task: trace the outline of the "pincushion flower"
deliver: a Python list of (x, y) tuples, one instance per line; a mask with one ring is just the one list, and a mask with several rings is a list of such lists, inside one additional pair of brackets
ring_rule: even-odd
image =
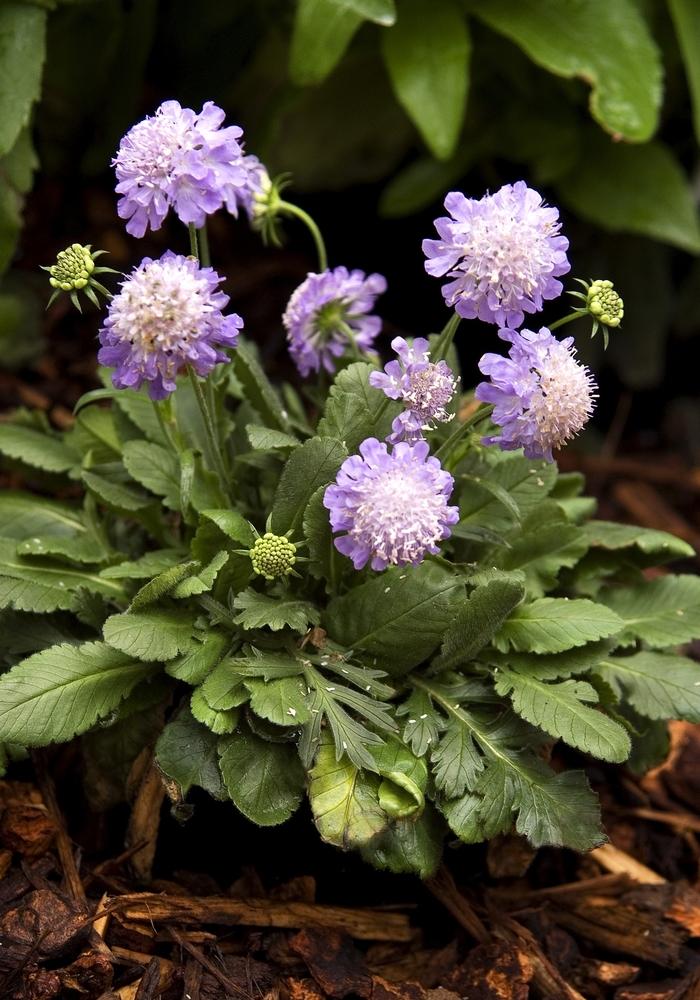
[(400, 442), (390, 452), (386, 443), (370, 437), (359, 446), (360, 454), (349, 457), (340, 468), (335, 483), (326, 488), (323, 504), (330, 512), (330, 523), (334, 532), (345, 532), (333, 541), (337, 550), (351, 559), (355, 568), (359, 570), (369, 562), (372, 569), (380, 571), (391, 565), (417, 565), (428, 555), (439, 552), (438, 543), (451, 535), (451, 528), (459, 519), (459, 508), (448, 504), (454, 485), (453, 477), (442, 468), (438, 459), (429, 455), (428, 444), (422, 440), (415, 443)]
[(501, 329), (498, 336), (511, 344), (508, 357), (486, 353), (479, 362), (479, 369), (491, 379), (476, 386), (475, 396), (480, 400), (495, 405), (491, 418), (500, 428), (500, 434), (484, 438), (486, 444), (498, 444), (504, 451), (523, 447), (526, 457), (553, 460), (552, 451), (566, 443), (584, 427), (593, 412), (597, 386), (589, 370), (576, 360), (572, 337), (559, 342), (546, 327), (536, 332)]
[(369, 350), (381, 328), (381, 318), (370, 314), (378, 295), (386, 291), (386, 279), (378, 273), (367, 275), (361, 270), (350, 270), (342, 266), (319, 273), (310, 273), (302, 284), (292, 294), (283, 317), (288, 339), (289, 350), (303, 378), (323, 368), (330, 373), (335, 372), (335, 360), (353, 346), (358, 350)]
[(222, 278), (211, 268), (203, 268), (193, 259), (167, 251), (159, 260), (145, 259), (122, 284), (119, 292), (112, 298), (104, 325), (99, 334), (101, 348), (97, 356), (101, 364), (114, 368), (112, 379), (115, 387), (137, 389), (146, 381), (152, 399), (163, 399), (176, 388), (176, 375), (190, 365), (199, 376), (207, 376), (217, 364), (229, 360), (220, 348), (235, 346), (244, 321), (236, 314), (224, 316), (222, 312), (230, 298), (217, 288)]
[(560, 234), (559, 210), (545, 205), (539, 193), (520, 180), (478, 200), (468, 198), (460, 192), (449, 192), (444, 203), (449, 215), (435, 220), (439, 240), (423, 240), (423, 250), (427, 258), (425, 268), (429, 275), (452, 278), (442, 289), (446, 303), (467, 319), (477, 319), (516, 329), (524, 320), (524, 314), (542, 310), (544, 301), (561, 295), (562, 284), (556, 279), (571, 269), (567, 258), (568, 240)]
[(158, 230), (172, 207), (182, 222), (200, 227), (204, 225), (207, 216), (225, 205), (234, 215), (245, 199), (248, 174), (243, 159), (243, 150), (239, 140), (243, 133), (239, 126), (222, 127), (225, 112), (210, 101), (205, 103), (201, 112), (197, 113), (173, 100), (162, 103), (154, 114), (133, 126), (122, 139), (113, 163), (117, 177), (118, 213), (126, 222), (127, 231), (136, 237), (142, 237), (148, 228)]
[(429, 344), (425, 338), (416, 338), (411, 346), (400, 336), (391, 341), (392, 348), (398, 356), (398, 360), (392, 360), (385, 367), (383, 372), (372, 372), (368, 379), (372, 386), (382, 390), (389, 399), (402, 400), (406, 409), (394, 419), (392, 426), (392, 434), (388, 439), (392, 444), (402, 440), (415, 441), (422, 437), (424, 432), (433, 428), (435, 424), (451, 420), (453, 415), (445, 409), (453, 397), (458, 382), (451, 369), (444, 360), (434, 363), (430, 361)]

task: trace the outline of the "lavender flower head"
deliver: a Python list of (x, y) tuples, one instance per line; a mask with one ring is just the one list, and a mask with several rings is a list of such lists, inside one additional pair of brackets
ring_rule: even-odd
[(246, 179), (245, 186), (239, 191), (239, 200), (252, 222), (264, 207), (266, 201), (270, 195), (272, 188), (272, 183), (266, 168), (256, 155), (248, 154), (243, 157), (242, 163), (246, 173)]
[(183, 107), (172, 99), (162, 104), (153, 115), (134, 125), (123, 138), (113, 162), (118, 182), (116, 190), (121, 197), (118, 203), (118, 215), (126, 221), (127, 231), (137, 237), (143, 236), (148, 228), (158, 230), (172, 207), (182, 222), (202, 227), (207, 216), (225, 205), (235, 216), (239, 203), (245, 200), (248, 177), (241, 144), (242, 129), (237, 126), (222, 127), (225, 112), (211, 102), (205, 103), (200, 113)]
[(392, 360), (385, 367), (383, 372), (372, 372), (368, 379), (372, 386), (382, 390), (389, 399), (401, 399), (406, 408), (392, 423), (392, 433), (387, 440), (392, 443), (404, 440), (415, 441), (422, 437), (424, 431), (432, 429), (436, 423), (447, 422), (453, 417), (446, 409), (456, 390), (457, 380), (447, 363), (442, 360), (436, 363), (430, 361), (428, 340), (416, 337), (411, 346), (400, 336), (391, 341), (391, 346), (400, 360)]
[(589, 370), (576, 360), (572, 337), (559, 341), (544, 326), (537, 333), (527, 330), (517, 332), (506, 329), (499, 330), (499, 337), (511, 343), (508, 357), (486, 353), (479, 362), (480, 371), (490, 377), (490, 381), (479, 383), (474, 394), (483, 402), (496, 404), (491, 418), (500, 428), (500, 434), (483, 439), (486, 444), (498, 444), (504, 451), (523, 447), (526, 457), (553, 460), (552, 449), (561, 447), (584, 427), (593, 412), (597, 386)]
[(459, 520), (459, 507), (447, 505), (455, 483), (452, 476), (442, 469), (437, 457), (429, 457), (428, 444), (422, 440), (413, 444), (406, 442), (397, 443), (390, 452), (386, 444), (370, 437), (359, 446), (360, 455), (350, 456), (341, 466), (335, 483), (326, 488), (323, 504), (330, 512), (330, 521), (333, 531), (346, 533), (334, 539), (337, 550), (351, 559), (356, 570), (363, 568), (369, 560), (372, 569), (380, 571), (391, 565), (418, 565), (428, 553), (435, 554), (439, 551), (437, 543), (451, 535), (451, 526)]
[(331, 373), (335, 371), (334, 359), (340, 357), (348, 347), (354, 346), (360, 350), (370, 350), (381, 328), (381, 319), (370, 314), (378, 295), (386, 291), (386, 279), (378, 274), (365, 275), (361, 270), (349, 270), (343, 266), (320, 273), (310, 273), (306, 279), (292, 294), (283, 317), (288, 339), (289, 350), (303, 378), (322, 368)]
[(146, 381), (152, 399), (163, 399), (176, 388), (176, 375), (189, 364), (199, 376), (207, 376), (218, 363), (228, 361), (227, 356), (218, 348), (235, 346), (244, 321), (236, 314), (225, 316), (221, 313), (230, 298), (217, 288), (222, 278), (211, 268), (201, 268), (194, 259), (167, 251), (159, 260), (146, 259), (122, 282), (121, 289), (111, 300), (106, 320), (98, 335), (102, 346), (97, 356), (100, 363), (115, 369), (112, 378), (115, 387), (137, 389)]
[(563, 285), (556, 279), (571, 269), (567, 258), (568, 240), (560, 234), (559, 210), (545, 205), (538, 192), (519, 181), (479, 200), (469, 199), (459, 192), (449, 192), (444, 203), (450, 216), (437, 219), (435, 224), (440, 240), (423, 240), (426, 272), (434, 276), (447, 275), (451, 280), (442, 289), (446, 303), (464, 318), (481, 320), (516, 329), (524, 320), (524, 314), (542, 310), (544, 301), (561, 295)]

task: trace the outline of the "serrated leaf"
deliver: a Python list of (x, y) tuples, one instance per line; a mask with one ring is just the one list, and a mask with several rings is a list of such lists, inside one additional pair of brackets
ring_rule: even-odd
[(77, 538), (87, 535), (87, 528), (83, 521), (81, 511), (67, 504), (23, 492), (6, 490), (0, 494), (0, 537), (15, 539), (19, 541), (36, 536), (46, 538)]
[(186, 598), (204, 593), (212, 589), (220, 570), (225, 566), (229, 559), (229, 552), (223, 551), (217, 554), (207, 565), (181, 580), (172, 591), (172, 596), (177, 599)]
[(227, 735), (233, 733), (239, 723), (239, 712), (237, 708), (225, 709), (213, 709), (207, 701), (201, 688), (195, 688), (190, 697), (190, 711), (195, 719), (217, 735)]
[(151, 661), (162, 661), (169, 660), (189, 650), (192, 644), (193, 618), (182, 609), (173, 610), (151, 609), (147, 611), (133, 612), (114, 615), (104, 623), (104, 637), (107, 643), (114, 648), (142, 660)]
[(18, 542), (16, 552), (18, 556), (25, 556), (52, 557), (72, 563), (82, 564), (103, 562), (110, 554), (99, 540), (93, 536), (85, 534), (81, 536), (72, 536), (38, 535)]
[(233, 603), (237, 613), (233, 621), (244, 629), (249, 630), (266, 627), (274, 631), (289, 627), (298, 632), (304, 633), (310, 624), (318, 624), (320, 613), (315, 606), (306, 601), (272, 597), (249, 588), (237, 595)]
[(158, 496), (162, 497), (165, 505), (174, 510), (180, 510), (180, 469), (176, 456), (165, 448), (151, 442), (137, 440), (129, 441), (124, 445), (123, 456), (124, 465), (132, 478)]
[(319, 748), (315, 763), (309, 774), (308, 795), (315, 823), (323, 840), (344, 849), (359, 847), (368, 844), (389, 825), (389, 818), (379, 804), (378, 795), (380, 780), (376, 775), (360, 770), (347, 757), (337, 760), (332, 743), (324, 741)]
[(396, 874), (414, 874), (423, 879), (431, 877), (438, 869), (442, 856), (444, 833), (444, 825), (435, 809), (428, 804), (422, 814), (417, 818), (413, 817), (396, 821), (369, 844), (361, 848), (364, 860), (381, 870), (387, 870)]
[(439, 742), (434, 748), (431, 754), (431, 760), (436, 788), (450, 798), (460, 797), (467, 788), (475, 789), (480, 774), (484, 768), (484, 761), (476, 746), (473, 733), (457, 719), (448, 719)]
[(201, 516), (204, 520), (209, 521), (215, 525), (223, 535), (243, 546), (252, 547), (255, 540), (255, 535), (249, 522), (236, 511), (230, 510), (219, 510), (209, 509), (201, 512)]
[(504, 652), (510, 647), (519, 652), (555, 653), (583, 645), (588, 642), (617, 635), (624, 625), (620, 617), (604, 605), (584, 599), (571, 600), (556, 598), (542, 598), (517, 607), (494, 638), (495, 647)]
[(504, 457), (493, 465), (480, 466), (477, 473), (466, 479), (460, 493), (460, 527), (482, 526), (496, 532), (508, 531), (513, 526), (513, 515), (500, 494), (495, 494), (493, 486), (498, 486), (509, 495), (520, 512), (521, 519), (525, 520), (544, 500), (554, 485), (557, 475), (556, 466), (548, 462), (528, 459), (517, 455)]
[(495, 581), (475, 589), (467, 600), (457, 611), (453, 622), (445, 634), (439, 656), (432, 661), (435, 670), (451, 669), (474, 659), (496, 634), (512, 611), (524, 597), (524, 588), (516, 582)]
[[(145, 389), (139, 392), (133, 390), (121, 389), (115, 394), (114, 399), (117, 406), (129, 419), (134, 426), (151, 441), (159, 445), (167, 445), (167, 440), (165, 436), (151, 399), (148, 396)], [(108, 369), (101, 369), (101, 377), (111, 384), (111, 378)]]
[(551, 736), (561, 739), (569, 745), (603, 760), (619, 763), (627, 759), (631, 748), (629, 735), (623, 727), (601, 712), (590, 708), (587, 704), (598, 704), (598, 694), (589, 682), (570, 679), (550, 684), (528, 674), (501, 667), (495, 677), (495, 688), (499, 694), (510, 697), (516, 713)]
[(439, 729), (439, 719), (433, 708), (432, 702), (428, 694), (420, 689), (415, 688), (410, 691), (409, 697), (396, 709), (397, 717), (407, 716), (403, 731), (403, 738), (417, 756), (423, 756), (431, 745), (437, 744)]
[(382, 51), (395, 94), (432, 152), (439, 159), (448, 159), (455, 149), (465, 114), (469, 79), (470, 38), (464, 13), (453, 0), (432, 0), (429, 17), (425, 16), (424, 0), (401, 0), (399, 19), (393, 29), (382, 34)]
[(243, 676), (237, 665), (237, 661), (230, 659), (225, 659), (215, 665), (201, 685), (201, 693), (210, 708), (216, 711), (228, 711), (241, 705), (249, 700), (249, 692), (243, 682)]
[(608, 656), (612, 643), (606, 639), (579, 647), (548, 655), (532, 653), (515, 653), (511, 651), (507, 653), (488, 652), (485, 656), (489, 663), (497, 668), (506, 667), (531, 676), (539, 680), (546, 681), (562, 679), (592, 670)]
[(668, 575), (632, 587), (606, 588), (599, 596), (600, 601), (619, 615), (623, 623), (623, 628), (617, 638), (620, 645), (630, 645), (639, 640), (657, 648), (664, 648), (693, 640), (700, 635), (700, 578), (689, 575)]
[(57, 436), (22, 426), (5, 423), (0, 425), (0, 453), (29, 466), (53, 473), (66, 473), (78, 463), (78, 456)]
[(319, 487), (328, 484), (333, 478), (347, 455), (347, 451), (341, 442), (332, 438), (315, 437), (309, 440), (295, 450), (291, 455), (283, 471), (276, 491), (272, 509), (271, 522), (271, 530), (278, 534), (299, 530), (303, 516), (310, 499)]
[(497, 564), (508, 570), (523, 568), (528, 584), (528, 591), (534, 596), (539, 597), (556, 586), (558, 574), (562, 568), (570, 568), (580, 560), (588, 549), (587, 539), (579, 527), (568, 522), (563, 512), (555, 501), (546, 501), (529, 516), (520, 529), (509, 538), (510, 547), (496, 556)]
[(154, 502), (154, 498), (139, 489), (137, 485), (128, 475), (121, 462), (96, 466), (89, 470), (85, 469), (81, 470), (81, 478), (86, 487), (101, 501), (111, 507), (128, 512), (143, 510)]
[(297, 756), (288, 744), (270, 742), (260, 738), (249, 731), (243, 730), (220, 742), (220, 765), (223, 778), (228, 794), (240, 812), (259, 826), (274, 826), (284, 822), (296, 811), (302, 798), (304, 786), (304, 772)]
[(592, 520), (581, 526), (590, 547), (613, 551), (636, 550), (644, 559), (644, 565), (655, 565), (680, 559), (692, 558), (694, 550), (688, 543), (667, 532), (637, 526), (597, 520)]
[(469, 9), (490, 27), (506, 36), (522, 48), (533, 61), (559, 76), (581, 78), (591, 85), (590, 110), (594, 118), (616, 138), (623, 137), (633, 142), (646, 142), (656, 129), (661, 98), (661, 69), (660, 54), (638, 6), (631, 0), (617, 0), (612, 4), (602, 0), (590, 0), (575, 4), (562, 4), (557, 0), (530, 0), (526, 5), (517, 0), (491, 0), (487, 3), (470, 0)]
[(685, 657), (664, 653), (643, 651), (629, 656), (608, 657), (596, 668), (596, 673), (604, 679), (621, 699), (630, 703), (637, 712), (650, 719), (680, 719), (695, 723), (700, 722), (700, 664)]
[(13, 146), (21, 130), (29, 123), (32, 106), (40, 96), (42, 73), (45, 55), (45, 39), (47, 12), (38, 6), (14, 2), (3, 4), (0, 10), (0, 155), (6, 154)]
[(167, 779), (176, 784), (181, 799), (185, 799), (192, 787), (201, 787), (216, 799), (223, 800), (226, 795), (218, 764), (218, 738), (208, 729), (195, 720), (186, 708), (173, 720), (166, 725), (158, 740), (155, 751), (156, 763)]
[(311, 716), (307, 704), (307, 691), (303, 680), (297, 676), (266, 681), (262, 679), (248, 679), (244, 683), (250, 694), (250, 707), (260, 717), (280, 726), (297, 726), (308, 722)]
[(100, 576), (105, 579), (146, 579), (156, 576), (165, 570), (182, 561), (183, 554), (181, 550), (173, 548), (165, 548), (151, 551), (146, 553), (138, 559), (131, 561), (127, 561), (106, 568), (101, 571)]
[(295, 448), (300, 444), (299, 440), (291, 435), (280, 431), (259, 425), (252, 424), (248, 424), (245, 429), (251, 448), (257, 451), (266, 451), (270, 450)]
[(434, 563), (426, 562), (415, 568), (395, 569), (382, 573), (344, 595), (331, 601), (322, 620), (323, 626), (338, 643), (348, 649), (362, 649), (376, 660), (377, 664), (391, 674), (406, 672), (426, 659), (440, 643), (464, 596), (464, 584), (454, 573)]
[(246, 398), (255, 410), (264, 417), (268, 424), (277, 429), (285, 432), (289, 431), (289, 421), (276, 392), (259, 363), (250, 345), (244, 342), (239, 342), (232, 359), (234, 371), (243, 388)]
[(141, 587), (133, 597), (129, 607), (129, 611), (137, 611), (157, 602), (172, 592), (180, 581), (188, 577), (191, 572), (200, 565), (195, 561), (188, 561), (169, 567)]
[(0, 742), (13, 742), (25, 746), (41, 746), (64, 741), (84, 732), (115, 709), (139, 682), (152, 676), (152, 668), (112, 649), (99, 641), (80, 645), (60, 644), (39, 652), (18, 664), (0, 678)]
[(337, 375), (328, 395), (323, 416), (318, 425), (317, 434), (341, 440), (350, 454), (354, 453), (361, 442), (370, 437), (382, 440), (390, 433), (392, 422), (401, 409), (400, 404), (387, 398), (384, 393), (369, 384), (369, 375), (376, 367), (365, 362), (357, 362), (350, 365)]
[(333, 534), (330, 524), (329, 513), (323, 503), (326, 486), (320, 486), (312, 496), (306, 509), (303, 520), (303, 533), (308, 544), (309, 558), (309, 570), (312, 575), (325, 581), (328, 585), (328, 590), (331, 594), (336, 591), (336, 583), (342, 571), (342, 557), (333, 544)]
[(214, 669), (230, 645), (230, 638), (224, 634), (210, 629), (206, 634), (202, 642), (198, 642), (193, 636), (192, 646), (182, 657), (168, 661), (165, 667), (166, 673), (175, 678), (193, 685), (201, 684)]

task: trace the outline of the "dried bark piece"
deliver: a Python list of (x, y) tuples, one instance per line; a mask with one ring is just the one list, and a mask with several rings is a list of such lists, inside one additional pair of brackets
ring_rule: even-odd
[(51, 891), (42, 889), (30, 893), (14, 908), (5, 913), (0, 921), (0, 962), (7, 968), (13, 968), (25, 962), (31, 955), (38, 959), (54, 958), (79, 945), (89, 934), (89, 925), (85, 921), (85, 912), (72, 907)]
[(0, 819), (0, 844), (10, 851), (18, 853), (27, 858), (37, 858), (48, 851), (57, 833), (57, 827), (43, 805), (12, 803), (5, 808)]
[(532, 963), (525, 952), (515, 944), (502, 941), (496, 941), (490, 944), (482, 944), (471, 950), (463, 963), (452, 970), (448, 976), (443, 979), (443, 985), (449, 990), (453, 990), (466, 1000), (528, 1000), (534, 969)]
[(313, 979), (307, 978), (301, 979), (290, 977), (283, 981), (289, 995), (289, 1000), (325, 1000), (325, 996), (319, 989)]
[(522, 837), (514, 835), (501, 835), (488, 842), (487, 853), (487, 864), (490, 875), (494, 878), (519, 878), (525, 875), (536, 855), (537, 851)]
[[(131, 856), (130, 865), (135, 876), (140, 880), (146, 882), (150, 880), (155, 853), (160, 820), (161, 808), (165, 798), (166, 790), (159, 771), (154, 762), (153, 751), (143, 751), (148, 754), (148, 761), (139, 782), (128, 825), (125, 844), (127, 848), (140, 843), (144, 844)], [(134, 769), (140, 763), (140, 756), (134, 763)]]
[(368, 965), (372, 973), (390, 981), (401, 982), (407, 980), (418, 982), (425, 988), (430, 989), (438, 985), (445, 985), (446, 970), (450, 970), (457, 964), (457, 943), (455, 939), (441, 949), (399, 949), (395, 946), (377, 945), (370, 948), (367, 954)]
[(665, 761), (646, 775), (640, 781), (640, 785), (658, 805), (665, 809), (673, 810), (673, 799), (686, 804), (693, 813), (700, 813), (700, 728), (695, 724), (677, 721), (671, 721), (668, 726), (670, 741), (670, 752)]
[(61, 996), (62, 984), (58, 972), (37, 968), (25, 970), (20, 989), (12, 996), (18, 1000), (52, 1000)]
[(114, 974), (113, 964), (106, 955), (99, 952), (91, 951), (81, 955), (73, 962), (65, 968), (58, 971), (62, 988), (68, 990), (73, 990), (81, 994), (97, 997), (111, 988)]
[(325, 993), (334, 998), (343, 998), (352, 993), (367, 999), (372, 995), (372, 979), (363, 956), (355, 947), (348, 935), (336, 931), (309, 929), (298, 932), (289, 942), (291, 950), (304, 960), (313, 977)]

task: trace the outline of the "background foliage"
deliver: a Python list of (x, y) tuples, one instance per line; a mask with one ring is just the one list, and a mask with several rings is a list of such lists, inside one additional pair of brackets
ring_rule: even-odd
[[(170, 95), (194, 106), (213, 98), (244, 126), (250, 147), (275, 171), (289, 171), (323, 216), (325, 190), (346, 191), (345, 209), (333, 208), (330, 221), (354, 235), (361, 265), (404, 275), (410, 265), (414, 300), (391, 303), (397, 325), (427, 324), (437, 308), (435, 289), (421, 283), (418, 244), (447, 189), (458, 186), (475, 195), (523, 175), (568, 211), (567, 227), (577, 247), (573, 270), (584, 276), (610, 276), (624, 289), (627, 329), (612, 346), (611, 357), (627, 385), (639, 389), (657, 384), (664, 373), (667, 336), (673, 336), (673, 356), (695, 350), (681, 341), (697, 331), (700, 235), (695, 174), (700, 123), (700, 17), (694, 0), (435, 0), (428, 6), (421, 0), (202, 0), (195, 8), (184, 0), (17, 0), (0, 5), (0, 268), (6, 271), (0, 289), (0, 326), (5, 363), (22, 363), (33, 350), (28, 331), (40, 323), (43, 286), (35, 286), (20, 238), (24, 200), (38, 169), (40, 186), (56, 185), (63, 196), (55, 211), (73, 224), (74, 236), (88, 239), (79, 192), (85, 181), (111, 184), (105, 168), (125, 128)], [(411, 235), (411, 252), (400, 249), (405, 234)]]

